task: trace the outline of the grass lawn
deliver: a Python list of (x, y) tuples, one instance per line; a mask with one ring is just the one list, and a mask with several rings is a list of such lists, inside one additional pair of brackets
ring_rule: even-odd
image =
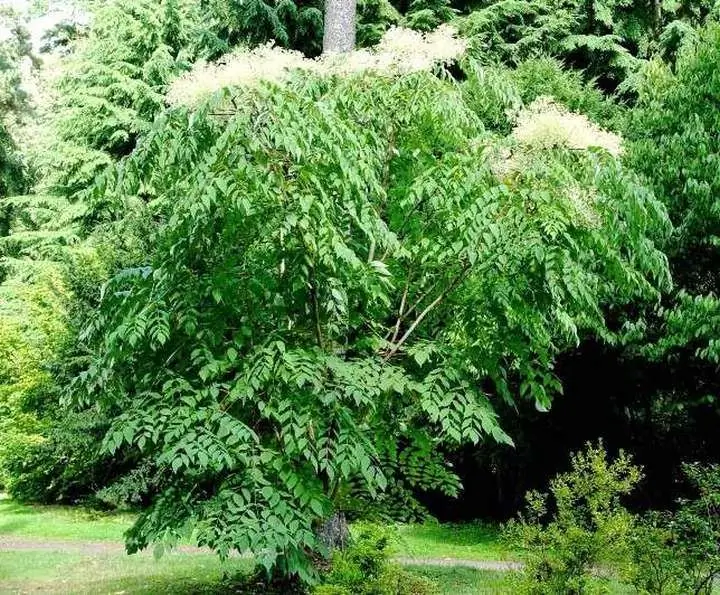
[(129, 514), (105, 513), (78, 507), (44, 506), (30, 506), (19, 504), (9, 499), (0, 497), (0, 536), (8, 537), (39, 538), (62, 540), (93, 541), (109, 541), (122, 542), (124, 531), (130, 527), (133, 521), (133, 516)]
[[(131, 556), (104, 545), (92, 546), (92, 542), (122, 542), (122, 534), (132, 523), (133, 515), (95, 512), (87, 509), (55, 506), (25, 506), (6, 499), (0, 499), (0, 542), (5, 541), (6, 547), (0, 550), (0, 594), (21, 593), (90, 594), (177, 594), (264, 593), (250, 579), (252, 560), (235, 558), (223, 563), (213, 554), (175, 552), (157, 560), (147, 553)], [(499, 561), (512, 559), (512, 553), (500, 540), (497, 527), (480, 524), (444, 525), (427, 523), (422, 525), (399, 525), (400, 540), (396, 555), (413, 558), (449, 558), (483, 561)], [(437, 595), (513, 594), (513, 573), (453, 567), (414, 566), (407, 566), (411, 572), (430, 578), (438, 585)], [(62, 541), (79, 542), (75, 551), (62, 551)], [(617, 585), (611, 585), (611, 593), (628, 593)], [(46, 547), (39, 550), (33, 542), (27, 550), (29, 540)], [(53, 542), (60, 542), (60, 552)], [(17, 550), (11, 549), (14, 538)]]
[[(124, 532), (133, 523), (133, 515), (128, 513), (104, 513), (78, 507), (48, 506), (30, 506), (17, 503), (9, 499), (0, 499), (0, 536), (59, 540), (86, 541), (105, 541), (122, 542)], [(485, 524), (471, 523), (460, 525), (442, 525), (437, 523), (400, 525), (398, 530), (400, 538), (396, 554), (409, 557), (436, 558), (454, 558), (470, 560), (512, 560), (512, 554), (505, 545), (499, 542), (499, 531), (497, 527)]]
[[(251, 565), (248, 560), (232, 560), (223, 566), (215, 556), (174, 554), (155, 561), (150, 555), (136, 556), (103, 555), (93, 556), (40, 552), (0, 552), (0, 594), (41, 593), (70, 594), (144, 594), (142, 595), (246, 592), (252, 586), (237, 587), (223, 577), (224, 571), (238, 577), (249, 573)], [(438, 585), (437, 595), (474, 595), (480, 593), (513, 593), (506, 573), (483, 571), (459, 568), (410, 567), (411, 572), (433, 579)]]
[(400, 525), (399, 530), (401, 541), (399, 555), (423, 558), (452, 558), (468, 560), (488, 561), (489, 560), (498, 561), (513, 560), (512, 551), (500, 541), (499, 527), (482, 523), (450, 524), (428, 523), (424, 524)]
[(252, 564), (247, 559), (233, 559), (223, 565), (215, 555), (181, 554), (170, 554), (157, 561), (150, 555), (99, 554), (93, 555), (30, 551), (7, 552), (0, 551), (0, 594), (19, 593), (100, 594), (110, 593), (141, 594), (228, 593), (228, 583), (224, 579), (224, 572), (235, 576), (249, 574)]
[[(226, 593), (235, 591), (225, 576), (246, 576), (251, 571), (251, 561), (234, 558), (223, 565), (215, 555), (174, 553), (157, 560), (148, 554), (127, 556), (119, 552), (100, 551), (96, 554), (60, 551), (0, 550), (0, 593), (106, 593), (143, 594)], [(122, 543), (123, 533), (133, 522), (133, 514), (104, 513), (78, 507), (48, 506), (28, 506), (0, 497), (0, 538), (10, 542), (13, 538), (43, 542), (62, 541)], [(424, 524), (420, 525), (400, 525), (398, 555), (422, 558), (444, 558), (451, 557), (475, 560), (500, 560), (509, 558), (507, 550), (497, 543), (497, 530), (490, 526), (477, 524), (455, 525)], [(413, 567), (413, 571), (433, 579), (442, 586), (438, 594), (510, 593), (507, 587), (507, 577), (500, 573), (458, 568), (429, 568)]]
[(438, 595), (465, 595), (488, 594), (513, 594), (511, 575), (506, 572), (483, 571), (464, 568), (428, 567), (414, 566), (407, 569), (413, 572), (433, 580), (439, 587)]

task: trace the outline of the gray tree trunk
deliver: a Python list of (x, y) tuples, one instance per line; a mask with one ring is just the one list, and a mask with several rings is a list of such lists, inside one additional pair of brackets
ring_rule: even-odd
[(323, 54), (348, 52), (354, 49), (356, 37), (356, 0), (325, 0)]
[(656, 38), (659, 37), (661, 31), (662, 25), (662, 7), (661, 0), (653, 0), (653, 11), (654, 29)]
[(349, 526), (345, 515), (341, 512), (334, 512), (332, 516), (324, 521), (317, 531), (317, 536), (320, 542), (331, 552), (337, 549), (345, 549), (350, 540), (350, 535)]

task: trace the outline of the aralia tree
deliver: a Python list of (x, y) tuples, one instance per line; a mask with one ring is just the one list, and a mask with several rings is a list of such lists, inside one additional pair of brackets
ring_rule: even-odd
[[(464, 442), (512, 441), (499, 425), (492, 403), (526, 398), (547, 409), (558, 386), (551, 370), (555, 354), (587, 332), (610, 337), (602, 316), (603, 306), (657, 296), (657, 287), (667, 282), (665, 260), (652, 241), (667, 232), (667, 218), (656, 200), (605, 151), (586, 148), (607, 139), (588, 126), (585, 145), (564, 145), (557, 135), (547, 143), (540, 130), (520, 130), (508, 139), (489, 138), (458, 83), (424, 72), (401, 76), (295, 77), (282, 84), (227, 90), (199, 108), (173, 110), (97, 193), (106, 207), (114, 202), (127, 219), (122, 237), (148, 243), (149, 257), (118, 273), (104, 289), (103, 303), (82, 338), (95, 356), (73, 385), (74, 396), (115, 414), (106, 448), (131, 448), (156, 471), (158, 491), (127, 537), (130, 552), (154, 543), (171, 545), (192, 529), (199, 543), (226, 555), (234, 550), (251, 554), (267, 568), (310, 579), (312, 552), (323, 550), (318, 529), (337, 512), (383, 498), (389, 511), (422, 489), (458, 493), (459, 483), (443, 453)], [(556, 108), (549, 116), (559, 122), (572, 117)], [(548, 120), (533, 112), (526, 123)], [(569, 122), (575, 134), (583, 120)]]

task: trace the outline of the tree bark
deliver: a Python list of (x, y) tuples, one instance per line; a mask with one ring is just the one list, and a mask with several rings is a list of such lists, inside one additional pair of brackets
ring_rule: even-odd
[(653, 10), (653, 22), (655, 37), (658, 38), (660, 34), (662, 27), (662, 11), (661, 0), (652, 0)]
[(335, 511), (333, 515), (324, 521), (317, 531), (318, 540), (331, 552), (337, 549), (345, 549), (349, 542), (350, 537), (349, 525), (344, 513)]
[(326, 0), (325, 4), (323, 54), (348, 52), (354, 49), (356, 37), (356, 0)]

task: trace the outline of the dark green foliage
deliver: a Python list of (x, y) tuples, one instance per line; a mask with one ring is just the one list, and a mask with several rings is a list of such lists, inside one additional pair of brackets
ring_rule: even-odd
[(420, 31), (431, 31), (441, 24), (452, 20), (457, 11), (452, 8), (449, 0), (412, 0), (409, 4), (407, 12), (404, 19), (405, 26)]
[(155, 116), (163, 110), (165, 88), (170, 80), (189, 67), (192, 61), (210, 52), (201, 17), (195, 5), (175, 0), (165, 0), (159, 5), (151, 0), (134, 0), (130, 2), (110, 2), (97, 9), (88, 38), (80, 41), (59, 84), (57, 105), (53, 107), (50, 126), (54, 133), (50, 147), (40, 158), (39, 167), (50, 174), (44, 183), (65, 196), (71, 196), (89, 186), (97, 174), (109, 164), (132, 151), (139, 135), (147, 131)]
[(281, 46), (299, 50), (309, 55), (318, 55), (322, 48), (323, 29), (322, 6), (319, 2), (312, 0), (280, 0), (276, 1), (254, 0), (243, 2), (236, 0), (208, 0), (206, 10), (212, 20), (211, 29), (223, 43), (225, 50), (238, 45), (257, 45), (273, 40)]
[(357, 44), (361, 47), (371, 46), (379, 42), (382, 35), (390, 26), (399, 24), (401, 18), (400, 14), (388, 0), (359, 0), (357, 4), (358, 17), (357, 24)]
[[(0, 200), (5, 197), (21, 193), (27, 188), (26, 171), (20, 154), (17, 150), (15, 143), (5, 126), (0, 121)], [(8, 234), (11, 224), (12, 214), (8, 206), (3, 204), (0, 208), (0, 239)]]
[(502, 0), (487, 5), (471, 13), (462, 23), (461, 32), (473, 41), (473, 55), (482, 60), (515, 63), (540, 54), (559, 54), (559, 43), (577, 28), (577, 17), (570, 8), (566, 8), (559, 2), (548, 0)]
[(710, 17), (712, 3), (706, 0), (684, 3), (647, 2), (642, 0), (502, 0), (485, 3), (462, 20), (461, 29), (473, 42), (473, 53), (478, 59), (488, 62), (499, 61), (510, 64), (541, 55), (550, 55), (561, 58), (567, 65), (584, 69), (589, 76), (600, 79), (605, 87), (612, 89), (632, 78), (644, 59), (660, 54), (669, 59), (673, 58), (685, 39), (693, 38), (693, 29)]
[(675, 226), (675, 231), (667, 247), (677, 290), (666, 302), (658, 317), (649, 316), (646, 323), (632, 328), (631, 338), (647, 343), (640, 353), (670, 367), (673, 373), (667, 385), (660, 388), (667, 412), (686, 410), (698, 416), (720, 419), (718, 400), (720, 389), (717, 365), (720, 359), (720, 219), (720, 141), (717, 134), (720, 118), (716, 105), (720, 98), (720, 80), (716, 66), (720, 57), (720, 27), (712, 25), (699, 33), (697, 42), (686, 47), (677, 60), (674, 71), (658, 62), (650, 66), (640, 87), (638, 106), (629, 114), (627, 163), (646, 175), (655, 192), (665, 203)]
[(603, 95), (597, 87), (583, 79), (581, 73), (565, 69), (557, 59), (546, 57), (524, 60), (514, 69), (489, 65), (480, 66), (477, 62), (467, 61), (465, 68), (465, 80), (462, 85), (466, 100), (488, 129), (497, 133), (506, 134), (511, 130), (514, 119), (521, 108), (544, 96), (551, 97), (568, 107), (572, 111), (588, 115), (590, 119), (607, 128), (616, 128), (620, 117), (618, 106)]

